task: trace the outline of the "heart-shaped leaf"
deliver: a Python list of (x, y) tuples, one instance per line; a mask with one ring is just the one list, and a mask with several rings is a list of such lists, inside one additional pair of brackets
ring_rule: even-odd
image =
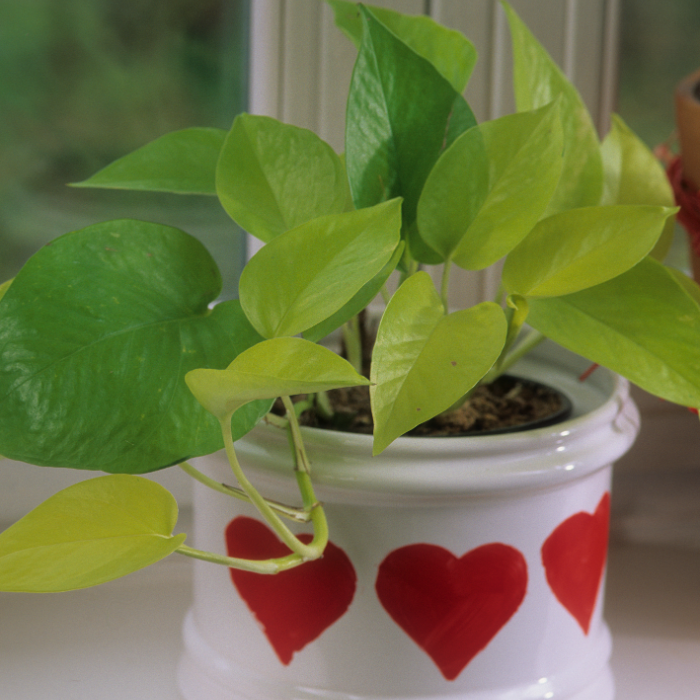
[(496, 303), (486, 302), (471, 308), (446, 315), (439, 297), (428, 274), (420, 271), (405, 281), (389, 302), (379, 327), (373, 355), (370, 390), (375, 427), (374, 438), (374, 453), (378, 454), (396, 438), (448, 408), (468, 392), (488, 371), (498, 358), (505, 343), (507, 326), (503, 311)]
[(120, 472), (141, 473), (168, 466), (191, 457), (212, 452), (223, 446), (219, 424), (197, 404), (184, 383), (184, 374), (195, 367), (225, 368), (237, 354), (260, 339), (234, 301), (207, 308), (220, 292), (220, 275), (211, 257), (196, 239), (174, 228), (124, 220), (95, 225), (60, 237), (36, 253), (21, 270), (2, 300), (3, 322), (0, 326), (0, 454), (34, 464)]
[(662, 207), (621, 205), (576, 209), (556, 214), (541, 221), (516, 249), (512, 251), (505, 262), (502, 279), (507, 291), (525, 296), (558, 296), (573, 293), (605, 282), (623, 273), (639, 262), (652, 250), (673, 210)]
[(169, 555), (182, 544), (186, 535), (172, 535), (177, 519), (177, 504), (171, 494), (157, 483), (141, 477), (125, 475), (109, 475), (80, 482), (57, 493), (0, 534), (0, 591), (50, 592), (65, 591), (98, 585), (141, 569)]
[[(442, 26), (426, 15), (405, 15), (390, 9), (365, 5), (372, 15), (389, 29), (408, 46), (418, 54), (432, 63), (444, 78), (449, 81), (457, 92), (462, 93), (465, 89), (477, 60), (477, 54), (473, 45), (461, 32)], [(357, 3), (346, 0), (325, 0), (334, 10), (336, 24), (359, 49), (362, 41), (362, 17)]]
[(403, 228), (409, 236), (409, 246), (413, 257), (427, 263), (440, 262), (440, 257), (423, 243), (415, 231), (416, 208), (425, 180), (440, 154), (459, 135), (476, 124), (474, 116), (463, 97), (441, 76), (430, 62), (418, 55), (371, 15), (365, 8), (361, 8), (364, 26), (362, 45), (357, 58), (349, 91), (346, 121), (346, 162), (353, 199), (357, 208), (371, 206), (395, 197), (403, 197)]
[(303, 339), (286, 337), (263, 341), (243, 352), (224, 370), (196, 369), (186, 375), (186, 383), (197, 399), (206, 409), (220, 420), (225, 419), (250, 401), (324, 391), (336, 388), (369, 384), (368, 380), (357, 373), (348, 362), (335, 353), (324, 347)]
[(215, 178), (216, 166), (226, 135), (224, 130), (209, 128), (190, 128), (167, 134), (110, 164), (88, 179), (72, 185), (78, 187), (105, 188), (170, 192), (182, 194), (216, 195)]
[(531, 299), (528, 323), (548, 337), (563, 346), (619, 373), (653, 394), (685, 406), (700, 408), (700, 309), (697, 285), (689, 280), (679, 280), (681, 275), (648, 257), (624, 274), (598, 286), (565, 297)]
[(483, 124), (464, 133), (443, 153), (426, 181), (418, 207), (418, 227), (422, 238), (443, 257), (466, 269), (482, 269), (491, 265), (512, 250), (532, 228), (545, 211), (559, 180), (562, 161), (561, 155), (563, 138), (558, 106), (556, 102), (538, 110), (510, 115)]
[(360, 289), (355, 296), (338, 311), (323, 322), (303, 332), (303, 337), (314, 342), (318, 341), (326, 337), (345, 323), (365, 309), (376, 296), (391, 274), (396, 268), (403, 254), (405, 247), (402, 241), (397, 247), (392, 257), (380, 272)]
[[(624, 122), (618, 115), (612, 115), (612, 128), (602, 143), (601, 150), (606, 175), (602, 204), (649, 204), (670, 207), (676, 205), (672, 189), (664, 169), (651, 151)], [(661, 262), (668, 253), (674, 237), (675, 220), (669, 217), (663, 233), (651, 254)]]
[(247, 232), (266, 242), (288, 230), (320, 216), (344, 211), (349, 198), (347, 178), (343, 162), (330, 146), (309, 130), (282, 123), (270, 117), (242, 114), (236, 118), (223, 147), (216, 172), (216, 187), (219, 198), (225, 210)]
[(241, 304), (250, 321), (263, 337), (295, 336), (323, 322), (352, 299), (362, 287), (380, 273), (391, 258), (400, 240), (401, 200), (392, 200), (371, 208), (318, 218), (280, 235), (261, 249), (249, 262), (241, 276), (239, 290)]
[(579, 207), (591, 206), (599, 203), (603, 186), (603, 169), (596, 129), (582, 99), (575, 88), (506, 1), (500, 0), (508, 19), (512, 40), (514, 67), (514, 83), (516, 103), (518, 111), (529, 111), (560, 99), (565, 148), (561, 179), (549, 207), (549, 213)]

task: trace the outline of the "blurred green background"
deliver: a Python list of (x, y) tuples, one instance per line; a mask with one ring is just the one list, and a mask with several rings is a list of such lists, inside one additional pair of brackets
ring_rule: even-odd
[(200, 237), (220, 262), (227, 283), (226, 296), (235, 292), (235, 280), (242, 258), (242, 236), (213, 198), (69, 189), (65, 183), (84, 179), (109, 162), (170, 131), (191, 126), (215, 126), (228, 129), (236, 113), (245, 109), (247, 62), (248, 2), (235, 0), (0, 0), (0, 280), (9, 279), (36, 248), (55, 236), (95, 222), (120, 217), (141, 218), (177, 226)]

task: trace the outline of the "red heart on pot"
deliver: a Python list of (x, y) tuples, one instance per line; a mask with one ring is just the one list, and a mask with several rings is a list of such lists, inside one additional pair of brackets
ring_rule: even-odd
[(541, 550), (542, 560), (546, 573), (548, 584), (558, 600), (578, 622), (586, 635), (588, 633), (604, 570), (607, 556), (610, 510), (610, 494), (605, 492), (594, 513), (580, 512), (573, 515), (559, 525), (546, 540)]
[[(343, 550), (329, 542), (322, 558), (274, 575), (258, 574), (230, 568), (231, 578), (239, 594), (260, 624), (272, 647), (283, 664), (288, 665), (295, 653), (317, 638), (346, 612), (354, 596), (356, 585), (356, 575), (353, 565)], [(231, 521), (225, 531), (228, 556), (259, 560), (286, 556), (291, 552), (265, 524), (252, 518), (240, 516)], [(301, 535), (299, 539), (305, 543), (311, 542), (311, 535)]]
[(518, 609), (526, 593), (528, 578), (526, 560), (517, 549), (501, 543), (491, 543), (479, 547), (458, 558), (445, 548), (430, 544), (412, 544), (393, 551), (381, 562), (376, 582), (376, 589), (380, 602), (391, 617), (431, 658), (447, 680), (454, 680), (478, 652), (482, 651)]

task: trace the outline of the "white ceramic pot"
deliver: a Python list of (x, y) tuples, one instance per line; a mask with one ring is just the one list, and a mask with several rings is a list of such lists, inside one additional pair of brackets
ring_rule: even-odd
[[(544, 347), (536, 358), (523, 361), (515, 373), (547, 382), (565, 392), (574, 402), (573, 418), (556, 426), (521, 433), (463, 438), (400, 438), (376, 459), (371, 457), (370, 437), (310, 430), (304, 433), (319, 497), (325, 503), (333, 543), (322, 560), (276, 576), (230, 574), (228, 569), (196, 562), (194, 604), (184, 624), (185, 651), (179, 669), (179, 684), (186, 700), (435, 700), (519, 700), (523, 699), (612, 700), (615, 691), (608, 663), (612, 644), (602, 614), (609, 511), (611, 464), (631, 446), (638, 429), (638, 414), (625, 381), (601, 369), (583, 383), (576, 379), (588, 364), (579, 358)], [(195, 500), (195, 546), (226, 553), (228, 540), (233, 554), (245, 555), (242, 540), (252, 542), (249, 553), (266, 550), (267, 535), (251, 507), (197, 485)], [(240, 460), (250, 477), (268, 498), (297, 501), (285, 432), (262, 427), (237, 444)], [(213, 477), (231, 483), (230, 469), (221, 457), (198, 462)]]

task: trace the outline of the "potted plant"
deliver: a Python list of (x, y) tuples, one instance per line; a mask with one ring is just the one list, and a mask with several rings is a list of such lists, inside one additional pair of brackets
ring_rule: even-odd
[[(610, 463), (631, 445), (638, 419), (622, 379), (604, 369), (582, 383), (577, 378), (590, 363), (602, 365), (669, 401), (700, 407), (700, 296), (696, 284), (661, 263), (668, 245), (672, 195), (659, 164), (619, 118), (601, 145), (579, 96), (505, 1), (513, 42), (517, 113), (478, 125), (462, 93), (477, 57), (468, 39), (427, 19), (333, 0), (337, 23), (359, 48), (348, 98), (346, 152), (340, 157), (313, 133), (264, 117), (241, 114), (228, 132), (196, 128), (165, 136), (99, 172), (82, 185), (216, 195), (234, 220), (265, 243), (241, 274), (239, 299), (214, 305), (221, 284), (215, 262), (195, 239), (171, 227), (130, 220), (108, 222), (67, 234), (38, 252), (15, 278), (0, 287), (0, 453), (14, 459), (47, 466), (107, 471), (57, 494), (0, 535), (0, 590), (42, 591), (80, 588), (116, 578), (176, 552), (196, 558), (195, 607), (186, 624), (182, 684), (186, 697), (403, 697), (410, 694), (497, 697), (612, 697), (608, 634), (600, 613), (608, 524)], [(545, 377), (573, 396), (574, 417), (559, 426), (491, 437), (425, 438), (401, 437), (430, 418), (458, 410), (479, 385), (488, 385), (516, 364), (520, 375)], [(332, 413), (327, 391), (368, 385), (374, 422), (373, 437), (299, 427), (300, 412)], [(139, 475), (177, 464), (197, 481), (197, 549), (173, 533), (178, 508), (166, 490)], [(483, 269), (504, 259), (501, 296), (467, 309), (446, 308), (450, 268)], [(378, 294), (387, 298), (366, 373), (358, 316)], [(225, 447), (226, 470), (189, 461)], [(340, 328), (345, 341), (343, 357), (319, 342)], [(423, 267), (443, 264), (442, 284), (436, 289)], [(385, 288), (392, 271), (400, 278), (392, 295)], [(284, 406), (284, 416), (269, 413), (276, 398)], [(586, 358), (550, 350), (553, 342)]]

